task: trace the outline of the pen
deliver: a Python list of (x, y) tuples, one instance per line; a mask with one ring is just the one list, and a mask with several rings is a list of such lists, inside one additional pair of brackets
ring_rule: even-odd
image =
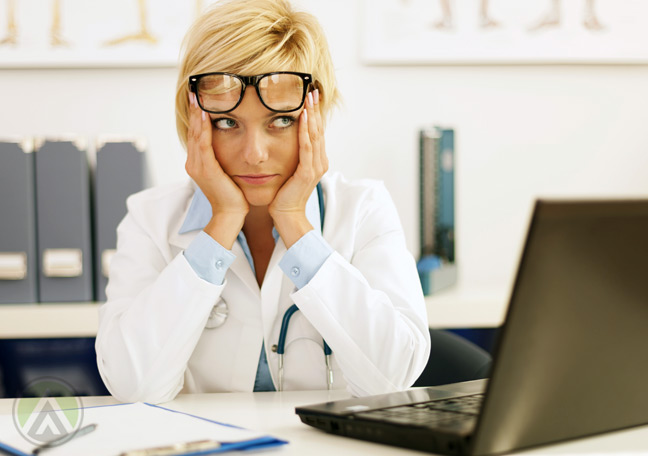
[(36, 455), (43, 451), (60, 445), (68, 441), (73, 439), (87, 434), (93, 431), (97, 428), (97, 424), (93, 423), (66, 434), (65, 434), (47, 442), (38, 446), (33, 450), (33, 454)]
[(178, 443), (173, 445), (128, 451), (120, 454), (120, 456), (168, 456), (179, 455), (201, 451), (216, 449), (221, 446), (219, 442), (212, 440), (201, 440), (192, 442)]

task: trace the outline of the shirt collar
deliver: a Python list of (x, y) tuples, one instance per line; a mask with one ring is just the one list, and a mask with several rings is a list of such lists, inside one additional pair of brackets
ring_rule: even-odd
[[(211, 205), (201, 189), (197, 187), (195, 191), (186, 217), (179, 231), (179, 234), (184, 234), (191, 231), (202, 230), (212, 218), (212, 210)], [(321, 233), (321, 225), (319, 203), (316, 189), (314, 189), (309, 198), (306, 205), (306, 216), (308, 220), (317, 232)]]

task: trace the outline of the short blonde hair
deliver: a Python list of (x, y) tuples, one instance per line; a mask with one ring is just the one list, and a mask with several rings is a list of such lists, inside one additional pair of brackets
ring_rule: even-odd
[(320, 94), (320, 109), (325, 121), (333, 106), (339, 103), (340, 98), (326, 37), (317, 19), (309, 13), (296, 11), (287, 0), (221, 0), (212, 6), (195, 21), (185, 36), (176, 90), (176, 124), (180, 140), (186, 146), (188, 123), (188, 80), (190, 75), (218, 71), (229, 72), (244, 75), (253, 75), (276, 71), (295, 71), (311, 73)]

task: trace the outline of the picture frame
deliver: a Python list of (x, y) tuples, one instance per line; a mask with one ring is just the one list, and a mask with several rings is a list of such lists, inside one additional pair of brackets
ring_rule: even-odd
[(182, 40), (188, 28), (199, 12), (215, 0), (95, 0), (0, 0), (0, 68), (115, 67), (174, 67), (178, 62)]
[(437, 64), (648, 64), (648, 2), (640, 0), (369, 0), (363, 0), (361, 55), (362, 62), (369, 65)]

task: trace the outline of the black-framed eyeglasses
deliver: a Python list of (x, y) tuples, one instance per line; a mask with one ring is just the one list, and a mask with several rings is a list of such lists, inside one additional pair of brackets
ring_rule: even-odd
[(216, 114), (229, 112), (235, 109), (241, 103), (245, 90), (248, 85), (255, 87), (260, 100), (265, 107), (274, 112), (291, 112), (300, 109), (303, 105), (308, 88), (313, 82), (311, 74), (296, 72), (281, 71), (251, 76), (244, 76), (223, 72), (215, 72), (189, 76), (189, 90), (195, 94), (200, 108), (207, 112)]

